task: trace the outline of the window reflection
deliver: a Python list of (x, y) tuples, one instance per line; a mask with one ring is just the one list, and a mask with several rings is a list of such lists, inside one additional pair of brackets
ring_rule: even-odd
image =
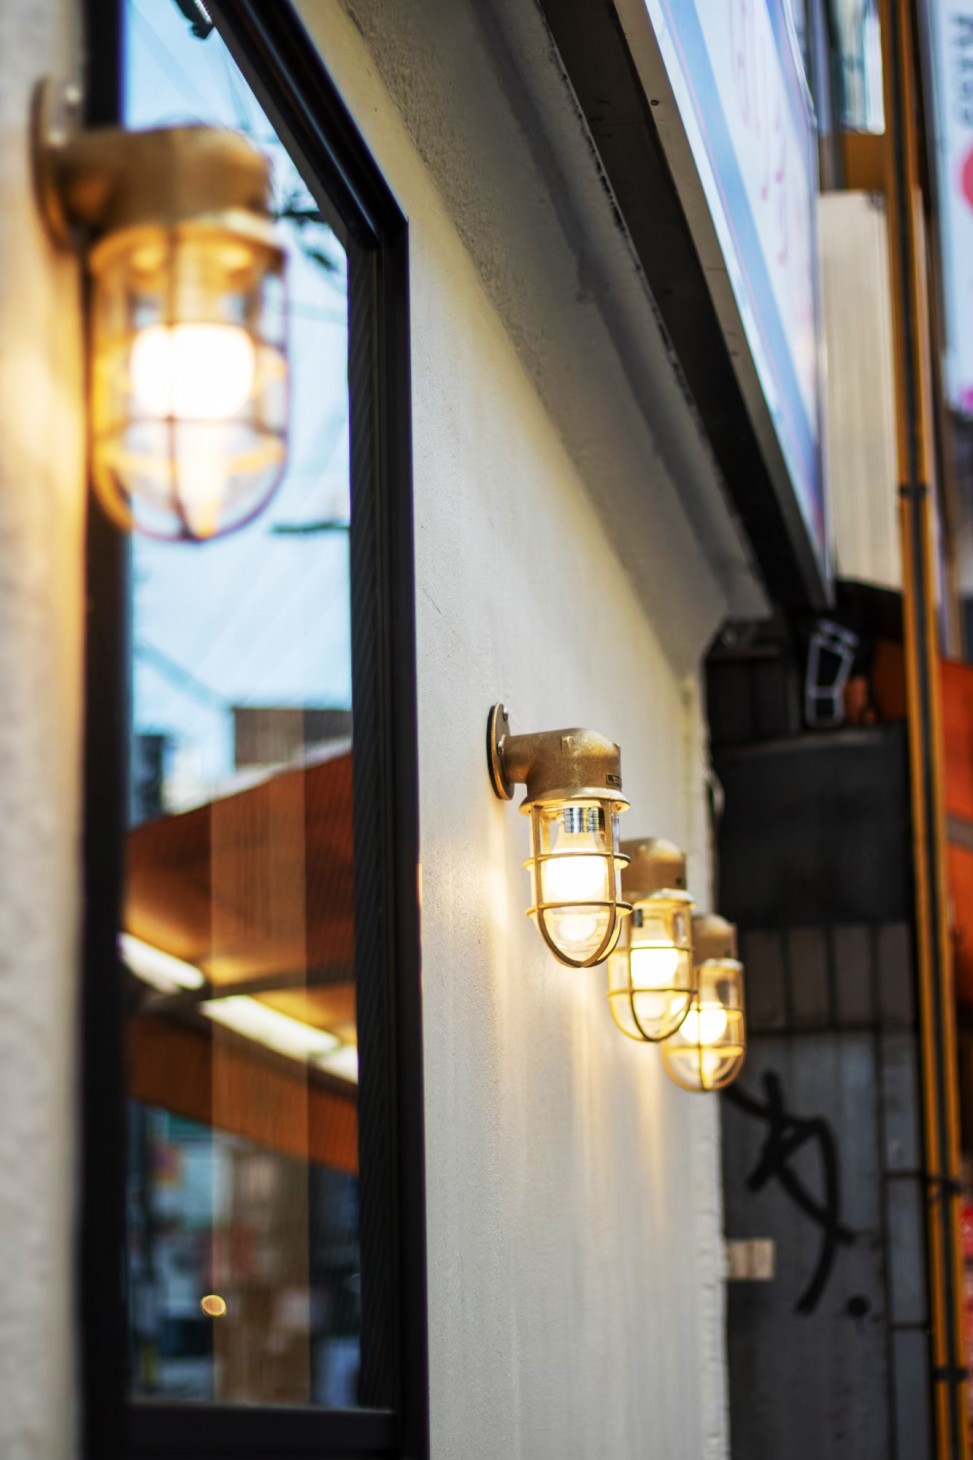
[(352, 816), (346, 259), (338, 242), (214, 30), (189, 24), (183, 4), (130, 0), (126, 7), (126, 122), (133, 127), (200, 121), (237, 127), (273, 156), (279, 234), (287, 250), (292, 382), (290, 455), (287, 475), (267, 512), (234, 536), (208, 544), (175, 544), (132, 538), (132, 730), (126, 892), (120, 948), (129, 994), (129, 1298), (132, 1386), (135, 1397), (352, 1406), (358, 1402), (360, 1299), (357, 1193), (358, 1154)]
[(832, 0), (834, 26), (838, 40), (840, 59), (841, 125), (845, 130), (878, 133), (884, 132), (884, 111), (881, 33), (878, 0)]

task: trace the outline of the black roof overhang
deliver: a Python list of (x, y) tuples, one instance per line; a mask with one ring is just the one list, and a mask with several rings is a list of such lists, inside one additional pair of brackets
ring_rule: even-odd
[(785, 608), (824, 607), (829, 594), (793, 493), (778, 490), (765, 461), (655, 122), (612, 0), (540, 0), (543, 12), (593, 139), (610, 188), (634, 246), (697, 411), (703, 423), (735, 509), (748, 536), (770, 597)]

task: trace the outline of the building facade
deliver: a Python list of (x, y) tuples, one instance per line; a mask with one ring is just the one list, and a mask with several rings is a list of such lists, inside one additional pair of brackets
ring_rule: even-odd
[[(775, 878), (824, 815), (811, 792), (779, 849), (753, 829), (791, 803), (772, 773), (739, 771), (738, 748), (813, 741), (839, 763), (850, 626), (844, 580), (903, 594), (896, 522), (896, 193), (874, 197), (867, 138), (879, 130), (882, 68), (869, 6), (849, 40), (827, 5), (490, 0), (246, 0), (7, 0), (0, 13), (0, 421), (0, 665), (9, 708), (0, 760), (0, 1247), (0, 1453), (14, 1460), (107, 1455), (660, 1456), (667, 1460), (773, 1459), (777, 1420), (751, 1424), (746, 1386), (769, 1350), (788, 1371), (789, 1331), (759, 1306), (782, 1286), (733, 1288), (740, 1326), (727, 1342), (727, 1236), (772, 1241), (791, 1278), (790, 1217), (765, 1207), (752, 1222), (738, 1188), (754, 1154), (740, 1126), (756, 1088), (745, 1075), (733, 1106), (669, 1080), (661, 1052), (618, 1033), (594, 945), (572, 965), (550, 927), (583, 942), (617, 894), (545, 893), (559, 841), (523, 872), (549, 805), (590, 866), (623, 799), (622, 839), (673, 842), (698, 912), (726, 911), (741, 922), (760, 1051), (808, 1032), (768, 1010), (760, 943), (796, 921), (846, 928), (871, 912), (795, 912)], [(917, 1115), (928, 930), (913, 905), (905, 736), (885, 726), (862, 733), (874, 789), (855, 865), (888, 833), (910, 1002), (894, 1033), (914, 1064), (900, 1099)], [(876, 1422), (850, 1425), (849, 1458), (918, 1433), (949, 1455), (931, 1386), (942, 1356), (922, 1339), (889, 1364), (848, 1308), (847, 1366), (868, 1373)], [(498, 798), (485, 753), (488, 711), (501, 702), (513, 736), (555, 731), (559, 775), (597, 731), (608, 778), (537, 785), (511, 749), (506, 765), (531, 818)], [(907, 719), (900, 611), (891, 677), (871, 676), (881, 719)], [(861, 1026), (827, 1025), (836, 1047), (871, 1041), (884, 981)], [(915, 1198), (909, 1250), (923, 1264), (934, 1246)], [(804, 1325), (793, 1351), (811, 1364), (831, 1329)], [(808, 671), (812, 644), (842, 660), (834, 680)], [(832, 114), (837, 57), (854, 126)], [(846, 325), (860, 305), (874, 351)], [(951, 518), (938, 493), (947, 567)]]
[[(526, 824), (491, 795), (482, 748), (487, 707), (503, 697), (522, 731), (588, 722), (622, 744), (631, 835), (664, 834), (689, 850), (693, 885), (705, 891), (710, 876), (700, 658), (721, 619), (762, 601), (708, 449), (540, 15), (515, 6), (486, 18), (471, 6), (355, 9), (321, 4), (301, 13), (309, 53), (325, 67), (408, 226), (422, 1011), (429, 1426), (432, 1454), (637, 1452), (659, 1444), (668, 1455), (726, 1454), (718, 1118), (715, 1102), (685, 1098), (646, 1051), (620, 1039), (608, 1013), (600, 971), (577, 973), (556, 966), (524, 916)], [(212, 97), (194, 89), (196, 55), (225, 42), (193, 35), (182, 7), (10, 8), (4, 7), (5, 219), (5, 647), (11, 716), (4, 825), (5, 1067), (3, 1452), (63, 1456), (95, 1443), (121, 1362), (141, 1397), (193, 1391), (178, 1346), (223, 1369), (210, 1401), (265, 1398), (172, 1318), (148, 1365), (144, 1332), (163, 1319), (130, 1314), (124, 1355), (110, 1354), (77, 1317), (100, 1312), (105, 1342), (113, 1332), (108, 1291), (85, 1295), (86, 1231), (114, 1228), (110, 1189), (91, 1189), (120, 1122), (81, 1138), (98, 1071), (119, 1055), (106, 1030), (117, 969), (91, 965), (93, 882), (111, 868), (101, 805), (83, 810), (83, 785), (112, 772), (90, 740), (117, 747), (117, 702), (93, 700), (99, 664), (126, 654), (123, 630), (96, 601), (107, 576), (102, 509), (92, 504), (85, 580), (85, 288), (77, 257), (48, 242), (32, 194), (29, 136), (32, 87), (43, 75), (86, 75), (91, 119), (110, 122), (113, 66), (127, 84), (121, 120), (207, 119)], [(194, 802), (184, 783), (216, 772), (161, 769), (151, 759), (180, 716), (145, 668), (130, 658), (137, 738), (129, 755), (130, 794)], [(129, 632), (161, 632), (182, 591), (150, 549), (135, 567), (158, 586)], [(192, 1155), (171, 1142), (153, 1158), (177, 1163), (154, 1220), (173, 1226)], [(316, 376), (291, 344), (295, 413)], [(260, 98), (267, 77), (231, 36)], [(143, 1278), (130, 1269), (129, 1300), (137, 1304)], [(260, 684), (227, 691), (244, 705)], [(401, 1343), (426, 1343), (422, 1322)], [(204, 544), (190, 572), (207, 575)]]

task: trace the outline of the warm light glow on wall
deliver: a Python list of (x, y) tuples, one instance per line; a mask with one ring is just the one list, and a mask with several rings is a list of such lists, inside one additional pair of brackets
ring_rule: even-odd
[(511, 736), (504, 706), (495, 705), (488, 720), (488, 758), (492, 787), (500, 799), (512, 800), (514, 783), (526, 785), (526, 796), (521, 809), (531, 822), (531, 855), (526, 864), (530, 876), (532, 903), (528, 909), (548, 947), (563, 964), (586, 968), (604, 960), (615, 945), (628, 908), (621, 895), (620, 875), (626, 859), (618, 850), (618, 815), (629, 805), (622, 796), (619, 746), (592, 731), (575, 729)]

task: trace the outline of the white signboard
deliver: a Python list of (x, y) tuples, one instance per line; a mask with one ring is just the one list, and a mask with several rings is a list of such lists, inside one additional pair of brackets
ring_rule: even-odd
[(947, 397), (954, 410), (973, 417), (973, 0), (931, 0), (930, 7), (933, 46), (940, 229), (944, 259)]
[(827, 559), (820, 420), (819, 327), (816, 227), (817, 187), (817, 142), (815, 122), (789, 6), (782, 0), (643, 0), (712, 221), (749, 351), (794, 495), (822, 566)]

